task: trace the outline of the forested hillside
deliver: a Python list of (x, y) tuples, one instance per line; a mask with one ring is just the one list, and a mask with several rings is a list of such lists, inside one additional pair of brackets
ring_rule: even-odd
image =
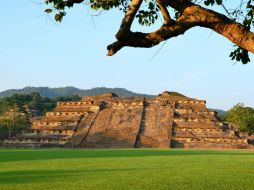
[(1, 92), (0, 93), (0, 97), (9, 97), (15, 94), (28, 94), (36, 92), (40, 94), (41, 96), (45, 97), (54, 98), (64, 96), (76, 95), (81, 96), (87, 96), (100, 94), (112, 92), (118, 95), (119, 96), (125, 97), (134, 96), (143, 96), (147, 97), (150, 95), (136, 93), (125, 89), (123, 88), (113, 88), (99, 87), (85, 90), (73, 87), (54, 88), (44, 87), (26, 87), (22, 89), (12, 89)]

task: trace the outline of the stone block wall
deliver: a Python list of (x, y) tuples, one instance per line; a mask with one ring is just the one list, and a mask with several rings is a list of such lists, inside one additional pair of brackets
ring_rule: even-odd
[(192, 148), (215, 149), (234, 149), (247, 148), (251, 146), (248, 143), (246, 138), (241, 138), (238, 133), (234, 130), (229, 128), (223, 123), (217, 120), (215, 113), (207, 111), (205, 104), (198, 102), (186, 104), (186, 101), (179, 102), (179, 100), (176, 105), (174, 121), (173, 126), (173, 135), (171, 145), (172, 148)]
[(169, 147), (171, 136), (173, 117), (173, 109), (172, 104), (168, 103), (159, 102), (147, 101), (146, 104), (144, 116), (143, 127), (142, 133), (140, 139), (140, 147), (154, 148), (158, 147), (159, 148), (165, 148)]

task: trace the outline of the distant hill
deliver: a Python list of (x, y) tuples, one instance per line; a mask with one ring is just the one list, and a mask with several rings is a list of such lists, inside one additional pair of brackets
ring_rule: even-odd
[[(22, 89), (12, 89), (0, 92), (0, 98), (7, 97), (9, 97), (15, 94), (29, 94), (33, 92), (37, 92), (42, 96), (52, 98), (68, 96), (73, 95), (86, 96), (95, 95), (99, 94), (112, 92), (117, 94), (119, 96), (124, 97), (141, 96), (148, 97), (152, 97), (155, 95), (151, 95), (136, 93), (123, 88), (114, 88), (98, 87), (90, 89), (81, 89), (73, 87), (50, 88), (48, 88), (50, 87), (26, 87)], [(226, 112), (224, 110), (212, 109), (209, 108), (210, 111), (216, 111), (218, 114), (218, 116), (222, 115)], [(184, 96), (180, 94), (175, 92), (171, 92), (172, 94), (179, 95)]]
[(84, 96), (95, 95), (99, 94), (112, 92), (117, 94), (119, 96), (124, 97), (141, 96), (150, 97), (153, 95), (142, 94), (133, 92), (123, 88), (112, 88), (100, 87), (89, 89), (81, 89), (73, 87), (52, 88), (46, 87), (26, 87), (22, 89), (12, 89), (1, 92), (0, 93), (0, 98), (13, 96), (11, 95), (16, 94), (29, 94), (33, 92), (37, 92), (42, 96), (52, 98), (65, 96), (74, 95)]

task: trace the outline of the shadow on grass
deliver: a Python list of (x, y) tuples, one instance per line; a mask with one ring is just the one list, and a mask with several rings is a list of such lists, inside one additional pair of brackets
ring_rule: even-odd
[(27, 149), (0, 149), (0, 162), (24, 161), (33, 160), (38, 160), (61, 159), (85, 158), (103, 158), (126, 157), (139, 157), (162, 156), (194, 156), (209, 155), (213, 156), (217, 155), (232, 156), (236, 155), (239, 156), (249, 155), (250, 156), (254, 156), (254, 152), (246, 151), (228, 151), (222, 150), (224, 151), (208, 150), (187, 150), (173, 149), (175, 150), (169, 149), (129, 149), (90, 149), (86, 150), (82, 149)]
[(118, 172), (116, 173), (136, 170), (140, 170), (140, 167), (139, 169), (132, 168), (134, 169), (98, 169), (90, 170), (92, 169), (86, 170), (26, 170), (16, 171), (0, 172), (0, 185), (9, 184), (11, 184), (16, 183), (14, 184), (35, 183), (46, 182), (59, 181), (62, 177), (64, 181), (65, 180), (69, 178), (74, 179), (71, 177), (76, 177), (88, 175), (92, 173), (99, 173), (106, 174), (104, 173)]

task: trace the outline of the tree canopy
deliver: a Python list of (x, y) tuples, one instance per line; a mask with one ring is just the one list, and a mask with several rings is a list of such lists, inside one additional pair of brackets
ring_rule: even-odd
[(242, 104), (238, 104), (235, 106), (223, 115), (222, 118), (224, 121), (232, 123), (237, 124), (240, 130), (244, 132), (248, 132), (249, 134), (253, 134), (254, 130), (254, 109), (249, 107), (246, 107)]
[(32, 93), (30, 94), (15, 94), (10, 97), (8, 97), (0, 99), (0, 115), (3, 114), (11, 109), (15, 109), (18, 111), (25, 112), (26, 107), (27, 108), (36, 110), (38, 113), (40, 115), (46, 112), (47, 111), (52, 110), (56, 105), (56, 100), (48, 98), (49, 97), (43, 97), (38, 93)]
[[(149, 48), (159, 44), (161, 42), (183, 34), (188, 30), (194, 27), (204, 27), (212, 30), (224, 36), (234, 44), (235, 50), (231, 52), (230, 56), (232, 60), (240, 61), (244, 64), (250, 62), (249, 52), (254, 53), (254, 35), (253, 31), (254, 25), (254, 0), (238, 0), (234, 8), (231, 7), (232, 2), (224, 0), (139, 0), (57, 0), (45, 0), (45, 2), (49, 7), (44, 11), (49, 14), (53, 12), (55, 16), (56, 21), (61, 22), (66, 13), (65, 9), (73, 7), (76, 4), (80, 4), (84, 6), (88, 6), (92, 9), (98, 11), (107, 11), (111, 9), (118, 9), (124, 13), (124, 16), (122, 22), (116, 35), (115, 36), (117, 41), (107, 46), (108, 55), (111, 56), (118, 52), (122, 48), (127, 46), (132, 47), (136, 47)], [(137, 19), (139, 24), (149, 26), (157, 22), (159, 17), (163, 17), (163, 23), (160, 28), (150, 33), (136, 32), (131, 31), (131, 27), (135, 19)], [(215, 11), (217, 6), (223, 7), (224, 12), (222, 13)]]
[(20, 110), (12, 110), (7, 114), (0, 115), (0, 130), (6, 130), (13, 131), (17, 132), (29, 129), (31, 124), (30, 123), (29, 118), (27, 114), (20, 114), (22, 113), (18, 111)]
[(0, 130), (4, 129), (5, 130), (14, 131), (19, 132), (30, 128), (31, 125), (30, 120), (33, 117), (43, 115), (46, 113), (44, 112), (52, 111), (55, 107), (58, 101), (78, 101), (82, 98), (77, 95), (71, 95), (62, 97), (50, 98), (41, 96), (38, 92), (34, 92), (29, 94), (15, 94), (10, 97), (7, 97), (0, 99)]

